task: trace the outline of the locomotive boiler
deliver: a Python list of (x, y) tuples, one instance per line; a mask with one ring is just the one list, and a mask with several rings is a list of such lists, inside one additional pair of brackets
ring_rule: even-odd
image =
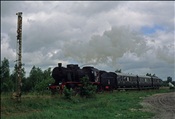
[(83, 67), (82, 69), (76, 64), (68, 64), (67, 67), (62, 67), (62, 64), (60, 63), (58, 63), (58, 66), (53, 69), (52, 73), (52, 77), (53, 77), (55, 81), (49, 88), (52, 89), (63, 90), (64, 86), (65, 86), (70, 89), (70, 88), (74, 88), (73, 89), (79, 86), (80, 85), (81, 85), (80, 81), (83, 77), (87, 76), (90, 82), (93, 82), (91, 83), (96, 84), (98, 82), (98, 78), (97, 73), (98, 75), (98, 69), (97, 69), (93, 67), (87, 66), (88, 67)]

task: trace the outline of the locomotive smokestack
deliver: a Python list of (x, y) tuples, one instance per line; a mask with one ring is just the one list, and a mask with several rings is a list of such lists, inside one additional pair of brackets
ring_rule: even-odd
[(58, 63), (58, 67), (62, 67), (62, 63)]

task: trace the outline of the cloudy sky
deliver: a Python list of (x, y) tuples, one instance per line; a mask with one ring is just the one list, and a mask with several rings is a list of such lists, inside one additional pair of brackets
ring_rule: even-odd
[(137, 2), (129, 1), (131, 2), (99, 1), (84, 1), (86, 2), (80, 1), (54, 1), (50, 2), (38, 1), (37, 2), (31, 1), (13, 1), (9, 2), (1, 1), (1, 60), (5, 57), (9, 59), (11, 70), (14, 67), (16, 58), (16, 41), (17, 19), (16, 12), (23, 12), (22, 47), (22, 62), (26, 65), (24, 65), (27, 75), (34, 65), (43, 69), (52, 68), (57, 65), (58, 62), (62, 62), (64, 67), (65, 66), (70, 63), (75, 63), (81, 66), (85, 66), (89, 65), (101, 69), (109, 71), (114, 71), (121, 68), (124, 73), (129, 73), (145, 75), (147, 73), (155, 74), (166, 81), (167, 76), (171, 76), (175, 80), (175, 32), (174, 26), (175, 14), (175, 3), (172, 1), (157, 1), (151, 2), (147, 1)]

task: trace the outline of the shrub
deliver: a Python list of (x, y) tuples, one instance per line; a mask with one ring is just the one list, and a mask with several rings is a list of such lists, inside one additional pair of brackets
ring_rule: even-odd
[(52, 81), (52, 79), (48, 78), (46, 79), (45, 79), (40, 82), (34, 85), (36, 86), (33, 88), (33, 92), (34, 91), (40, 94), (45, 94), (43, 93), (47, 92), (48, 83), (49, 85)]
[(96, 87), (94, 85), (93, 86), (89, 80), (90, 79), (86, 76), (82, 78), (80, 82), (81, 82), (82, 86), (80, 88), (80, 96), (83, 97), (90, 98), (88, 97), (92, 97), (95, 95)]
[(71, 99), (72, 91), (72, 89), (69, 89), (65, 86), (63, 90), (63, 92), (65, 99)]

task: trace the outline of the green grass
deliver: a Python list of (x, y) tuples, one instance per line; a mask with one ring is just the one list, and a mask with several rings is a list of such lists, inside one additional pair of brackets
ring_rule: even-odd
[(169, 90), (167, 89), (161, 89), (159, 90), (137, 91), (122, 91), (106, 92), (99, 94), (95, 94), (97, 95), (93, 98), (85, 99), (87, 98), (82, 98), (78, 96), (72, 97), (72, 99), (71, 100), (67, 100), (63, 98), (64, 97), (58, 95), (54, 96), (51, 96), (47, 94), (43, 95), (32, 95), (30, 94), (26, 95), (22, 95), (22, 102), (20, 103), (15, 103), (12, 99), (11, 100), (9, 95), (5, 94), (1, 94), (1, 118), (4, 119), (147, 119), (155, 115), (153, 113), (144, 111), (142, 106), (140, 103), (145, 97), (150, 96), (154, 94), (159, 93), (169, 92)]

